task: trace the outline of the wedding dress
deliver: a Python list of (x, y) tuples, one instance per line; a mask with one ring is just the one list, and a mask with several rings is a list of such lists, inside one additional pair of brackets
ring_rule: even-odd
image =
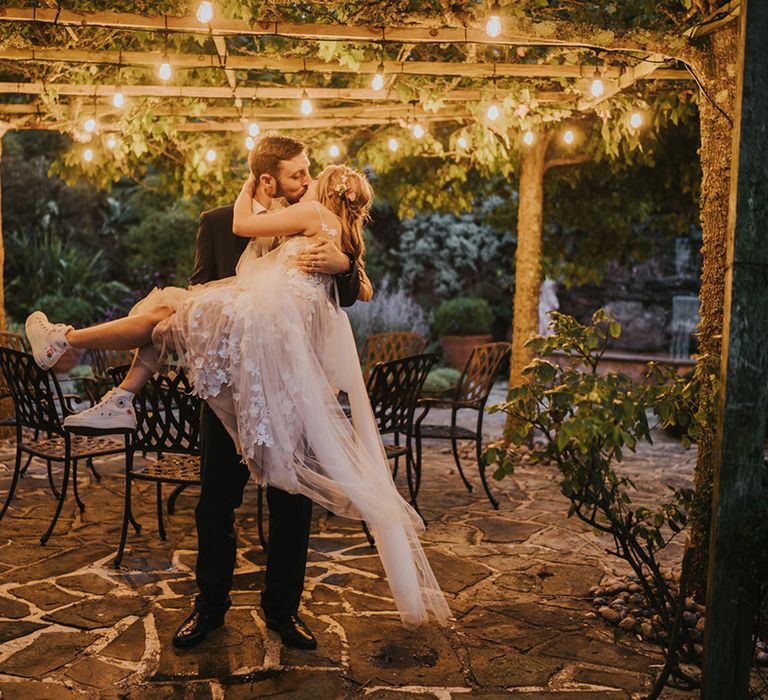
[[(329, 275), (303, 273), (291, 261), (312, 239), (297, 234), (266, 255), (260, 256), (258, 239), (252, 239), (240, 259), (234, 277), (184, 289), (168, 288), (155, 290), (130, 313), (141, 312), (157, 304), (169, 305), (176, 311), (170, 322), (175, 348), (197, 394), (213, 407), (258, 483), (305, 495), (337, 515), (366, 521), (372, 533), (402, 622), (410, 628), (433, 619), (444, 625), (451, 613), (417, 537), (424, 525), (416, 512), (400, 495), (395, 486), (367, 394), (348, 317), (331, 299), (335, 284)], [(352, 419), (347, 418), (336, 397), (340, 390), (348, 393)], [(338, 232), (323, 223), (323, 230), (332, 237)]]

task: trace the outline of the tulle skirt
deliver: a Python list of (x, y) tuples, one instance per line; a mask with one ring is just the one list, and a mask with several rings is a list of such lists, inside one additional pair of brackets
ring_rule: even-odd
[[(364, 520), (372, 531), (402, 622), (412, 627), (434, 619), (443, 625), (451, 614), (417, 536), (424, 529), (421, 519), (395, 488), (363, 380), (348, 316), (329, 300), (330, 278), (323, 275), (307, 275), (285, 263), (290, 246), (286, 244), (262, 258), (247, 248), (235, 277), (185, 289), (171, 288), (155, 290), (131, 311), (135, 314), (163, 304), (176, 310), (171, 322), (174, 347), (199, 396), (208, 402), (223, 423), (258, 483), (305, 495), (337, 515)], [(349, 421), (337, 399), (339, 390), (348, 393), (352, 417)]]

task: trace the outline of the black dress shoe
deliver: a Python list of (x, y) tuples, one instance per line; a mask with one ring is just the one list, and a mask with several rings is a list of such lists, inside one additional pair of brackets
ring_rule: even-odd
[(209, 631), (220, 627), (224, 624), (224, 615), (211, 615), (199, 610), (194, 609), (177, 630), (172, 641), (173, 645), (178, 648), (189, 648), (203, 641), (206, 637)]
[(281, 619), (266, 618), (266, 622), (267, 628), (276, 632), (280, 635), (283, 644), (290, 647), (307, 650), (312, 650), (317, 648), (317, 642), (313, 634), (302, 620), (297, 615), (293, 614)]

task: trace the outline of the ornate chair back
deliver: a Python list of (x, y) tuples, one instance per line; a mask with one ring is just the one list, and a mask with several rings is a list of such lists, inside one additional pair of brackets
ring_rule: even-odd
[(367, 384), (369, 396), (380, 434), (397, 433), (411, 434), (413, 427), (413, 416), (418, 398), (428, 373), (438, 357), (434, 354), (422, 354), (402, 358), (376, 364), (372, 368)]
[(511, 350), (511, 345), (506, 342), (494, 342), (476, 346), (473, 350), (460, 378), (456, 391), (455, 402), (463, 404), (469, 407), (482, 407), (486, 402), (491, 390), (494, 377), (502, 361)]
[(373, 368), (376, 364), (422, 353), (426, 344), (426, 340), (418, 334), (409, 332), (389, 332), (367, 336), (361, 352), (361, 363), (364, 380), (367, 381)]
[(53, 371), (40, 369), (31, 354), (6, 347), (0, 347), (0, 374), (14, 403), (18, 431), (23, 427), (63, 436), (64, 432), (60, 416), (67, 414), (65, 404), (60, 386)]
[[(134, 404), (137, 420), (137, 427), (132, 446), (137, 451), (192, 455), (199, 455), (199, 444), (200, 415), (202, 399), (192, 394), (192, 386), (183, 370), (170, 374), (155, 374), (135, 397)], [(121, 382), (129, 368), (127, 364), (110, 370), (115, 386)]]
[(118, 367), (124, 365), (130, 365), (133, 359), (133, 350), (111, 350), (97, 349), (90, 351), (91, 357), (91, 364), (94, 376), (98, 379), (110, 378), (109, 369)]

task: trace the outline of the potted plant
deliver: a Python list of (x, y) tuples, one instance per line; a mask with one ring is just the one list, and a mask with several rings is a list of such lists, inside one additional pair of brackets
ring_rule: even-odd
[(489, 303), (483, 299), (471, 297), (459, 297), (441, 303), (435, 311), (433, 322), (434, 331), (438, 334), (443, 351), (443, 357), (445, 365), (459, 369), (463, 369), (474, 347), (490, 341), (491, 337), (492, 312)]

